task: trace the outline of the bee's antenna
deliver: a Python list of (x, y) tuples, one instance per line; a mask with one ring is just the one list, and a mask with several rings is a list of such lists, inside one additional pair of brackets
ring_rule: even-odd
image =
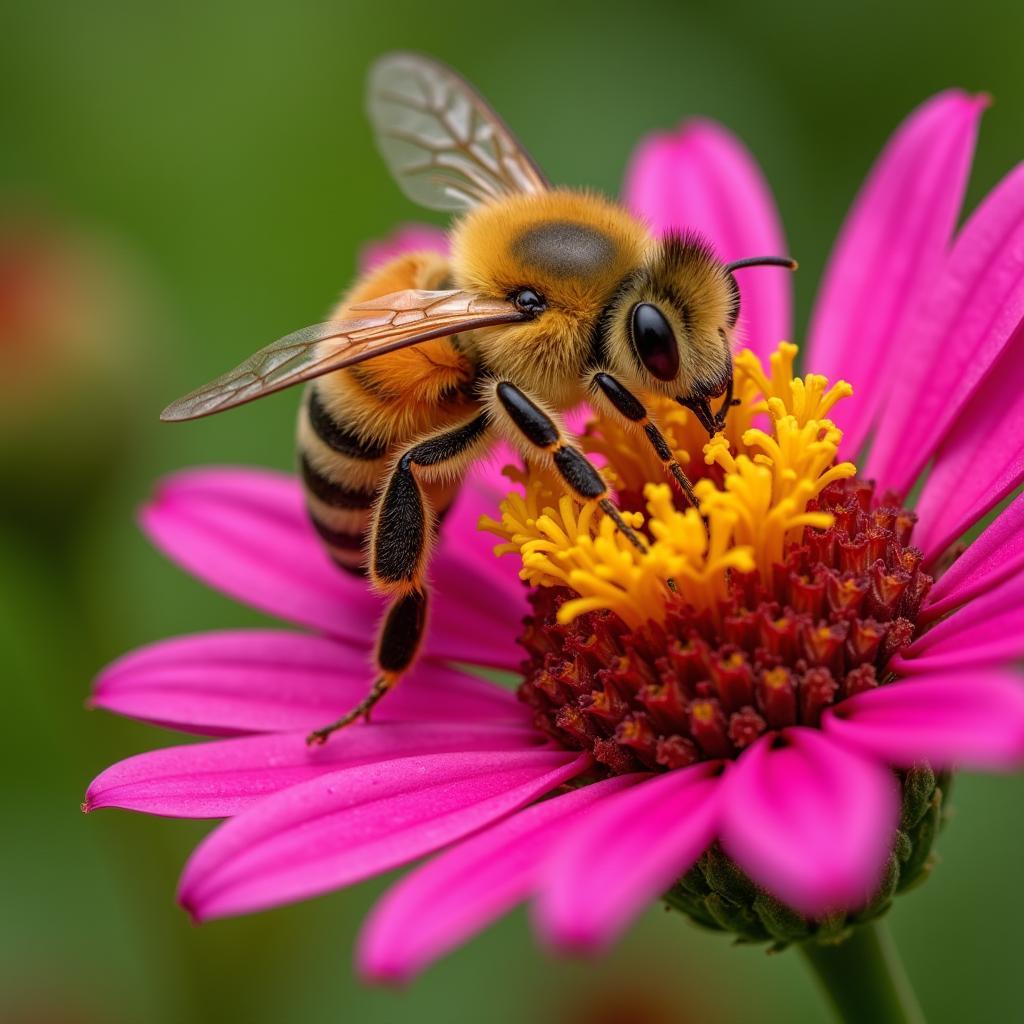
[(777, 266), (786, 268), (794, 271), (799, 268), (797, 261), (791, 258), (785, 257), (779, 257), (768, 256), (764, 257), (752, 257), (743, 259), (726, 264), (726, 269), (731, 272), (742, 268), (754, 266)]

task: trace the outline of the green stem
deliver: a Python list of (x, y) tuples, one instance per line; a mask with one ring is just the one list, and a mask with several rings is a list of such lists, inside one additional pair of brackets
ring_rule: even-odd
[(908, 980), (892, 938), (884, 924), (877, 921), (858, 926), (847, 940), (835, 946), (804, 942), (800, 948), (843, 1024), (924, 1024), (924, 1018)]

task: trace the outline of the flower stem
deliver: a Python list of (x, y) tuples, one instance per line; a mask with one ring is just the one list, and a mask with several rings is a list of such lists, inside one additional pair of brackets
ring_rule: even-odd
[(877, 921), (858, 926), (847, 940), (835, 946), (806, 942), (801, 945), (802, 951), (829, 999), (840, 1020), (846, 1024), (924, 1024), (924, 1017), (906, 975), (894, 943), (885, 925)]

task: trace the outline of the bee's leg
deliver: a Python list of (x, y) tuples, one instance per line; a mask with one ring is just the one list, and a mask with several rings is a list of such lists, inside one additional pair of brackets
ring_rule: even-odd
[(713, 438), (720, 428), (716, 415), (711, 409), (709, 400), (705, 398), (685, 398), (681, 396), (676, 396), (675, 401), (682, 406), (694, 413), (700, 423), (708, 433)]
[(647, 409), (635, 396), (612, 375), (604, 371), (597, 371), (591, 375), (588, 384), (588, 392), (604, 399), (604, 404), (630, 423), (640, 427), (662, 464), (675, 480), (692, 506), (699, 509), (699, 504), (690, 481), (675, 458), (671, 449), (660, 429), (650, 419)]
[(714, 413), (714, 421), (718, 432), (724, 429), (729, 410), (733, 407), (741, 404), (739, 399), (734, 398), (734, 377), (730, 369), (728, 380), (722, 404), (716, 413)]
[(368, 714), (413, 663), (424, 634), (428, 600), (424, 576), (430, 548), (434, 515), (423, 489), (423, 483), (440, 478), (458, 476), (486, 443), (489, 426), (487, 414), (483, 412), (464, 424), (439, 431), (411, 445), (397, 458), (386, 486), (376, 505), (371, 531), (369, 570), (375, 588), (394, 597), (378, 637), (375, 658), (379, 675), (365, 698), (335, 723), (311, 733), (308, 743), (322, 743), (334, 732)]
[(642, 552), (646, 552), (647, 546), (643, 540), (625, 521), (609, 496), (608, 487), (598, 471), (549, 414), (520, 388), (506, 381), (497, 381), (492, 385), (491, 406), (495, 421), (512, 425), (511, 439), (524, 453), (527, 458), (540, 452), (549, 457), (553, 466), (572, 493), (583, 501), (599, 499), (599, 506), (633, 546)]
[(363, 717), (368, 721), (372, 709), (397, 682), (401, 675), (408, 669), (415, 657), (424, 633), (428, 600), (426, 587), (421, 584), (398, 598), (389, 607), (378, 637), (375, 659), (379, 674), (366, 697), (335, 722), (310, 734), (306, 742), (311, 745), (322, 744), (335, 732)]

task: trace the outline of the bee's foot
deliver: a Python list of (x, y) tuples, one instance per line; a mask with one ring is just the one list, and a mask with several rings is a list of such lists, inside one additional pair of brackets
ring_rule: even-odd
[(369, 724), (372, 709), (390, 689), (392, 685), (392, 681), (385, 677), (381, 677), (375, 682), (368, 695), (340, 719), (330, 725), (314, 731), (307, 736), (306, 740), (307, 746), (319, 746), (324, 744), (332, 734), (352, 724), (362, 717)]

